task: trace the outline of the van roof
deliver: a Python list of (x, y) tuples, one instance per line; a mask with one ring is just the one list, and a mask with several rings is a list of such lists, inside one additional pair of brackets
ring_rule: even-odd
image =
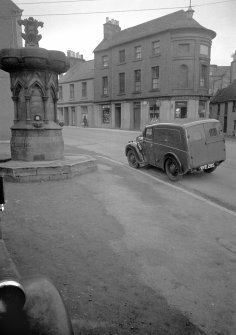
[(196, 120), (177, 119), (173, 122), (161, 122), (153, 124), (151, 124), (145, 127), (162, 126), (166, 126), (164, 125), (173, 126), (177, 126), (182, 128), (186, 128), (194, 125), (208, 123), (216, 122), (218, 123), (220, 122), (216, 119), (212, 119)]

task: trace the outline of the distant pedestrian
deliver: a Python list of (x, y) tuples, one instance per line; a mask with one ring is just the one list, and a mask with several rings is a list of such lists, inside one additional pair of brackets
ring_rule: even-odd
[(83, 118), (83, 123), (84, 127), (88, 127), (88, 122), (87, 117), (85, 114)]

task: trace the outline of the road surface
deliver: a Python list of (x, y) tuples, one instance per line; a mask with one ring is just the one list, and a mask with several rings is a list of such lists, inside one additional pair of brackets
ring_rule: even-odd
[[(76, 321), (80, 330), (82, 326), (88, 329), (80, 334), (120, 334), (157, 335), (176, 334), (192, 335), (199, 334), (192, 324), (194, 324), (208, 335), (236, 335), (236, 216), (232, 199), (227, 200), (227, 206), (224, 205), (222, 196), (216, 201), (204, 194), (205, 185), (201, 185), (201, 193), (194, 190), (200, 184), (193, 181), (206, 177), (198, 176), (189, 179), (193, 186), (186, 188), (184, 184), (170, 183), (164, 174), (156, 169), (136, 170), (129, 167), (124, 156), (124, 145), (127, 140), (136, 136), (135, 132), (101, 130), (64, 127), (65, 149), (66, 154), (89, 153), (98, 160), (98, 171), (81, 176), (68, 181), (22, 184), (6, 183), (6, 210), (3, 214), (3, 233), (8, 249), (22, 276), (34, 275), (39, 273), (52, 279), (64, 297), (71, 316)], [(220, 189), (225, 193), (234, 191), (236, 185), (231, 178), (230, 188), (227, 175)], [(234, 167), (233, 151), (228, 163)], [(222, 166), (218, 172), (221, 176), (226, 167)], [(210, 176), (207, 189), (213, 187)]]

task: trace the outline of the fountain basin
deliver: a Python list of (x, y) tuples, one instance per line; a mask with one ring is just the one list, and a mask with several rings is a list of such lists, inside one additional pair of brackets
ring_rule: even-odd
[(0, 52), (0, 68), (5, 71), (11, 73), (18, 71), (25, 70), (49, 70), (57, 73), (58, 74), (66, 72), (68, 70), (69, 66), (66, 56), (63, 52), (36, 47), (35, 48), (31, 47), (32, 48), (7, 49), (2, 49)]

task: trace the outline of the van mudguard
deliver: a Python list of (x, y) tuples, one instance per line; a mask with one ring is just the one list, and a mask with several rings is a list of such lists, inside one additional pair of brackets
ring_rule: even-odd
[(126, 145), (125, 151), (126, 157), (129, 151), (129, 150), (133, 150), (133, 151), (136, 156), (136, 158), (140, 166), (144, 166), (148, 164), (146, 160), (143, 152), (142, 147), (140, 143), (134, 141), (130, 141), (128, 145)]
[(182, 166), (181, 162), (176, 154), (172, 152), (169, 152), (165, 154), (162, 164), (162, 169), (165, 170), (165, 163), (168, 157), (174, 157), (179, 165), (180, 169), (180, 170), (182, 173), (183, 174), (187, 172), (188, 171), (183, 171), (183, 164)]

